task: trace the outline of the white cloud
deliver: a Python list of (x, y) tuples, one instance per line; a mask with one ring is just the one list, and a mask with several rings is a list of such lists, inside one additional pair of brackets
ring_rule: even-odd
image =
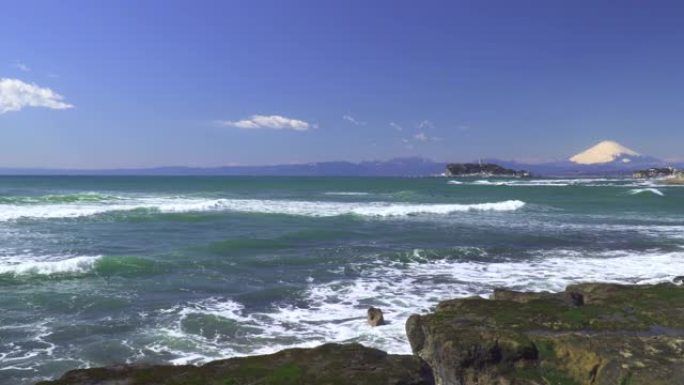
[(345, 121), (346, 120), (357, 126), (361, 126), (366, 125), (366, 122), (356, 120), (355, 118), (349, 115), (345, 115), (342, 117)]
[(226, 121), (222, 122), (223, 125), (242, 129), (266, 129), (283, 130), (306, 131), (312, 128), (316, 128), (316, 126), (302, 120), (288, 118), (278, 115), (253, 115), (250, 118), (236, 121)]
[(418, 129), (429, 129), (434, 128), (434, 124), (430, 121), (428, 120), (424, 120), (420, 122), (418, 126)]
[(440, 141), (443, 139), (439, 137), (429, 136), (423, 132), (420, 132), (414, 135), (414, 139), (417, 141), (424, 142), (428, 142), (432, 141), (433, 142)]
[(403, 127), (398, 124), (394, 122), (390, 122), (389, 125), (396, 130), (400, 132), (403, 131)]
[(415, 140), (425, 142), (429, 140), (428, 136), (423, 132), (420, 132), (413, 136)]
[(0, 115), (12, 111), (19, 111), (26, 107), (41, 107), (59, 110), (73, 108), (73, 105), (66, 103), (63, 96), (48, 88), (40, 87), (35, 84), (29, 84), (17, 79), (0, 78)]
[(31, 72), (31, 68), (25, 64), (20, 62), (16, 62), (14, 65), (14, 67), (24, 72)]

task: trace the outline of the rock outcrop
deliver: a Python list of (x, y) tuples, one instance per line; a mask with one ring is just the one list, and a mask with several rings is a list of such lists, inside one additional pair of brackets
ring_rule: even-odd
[(564, 293), (524, 293), (502, 290), (495, 292), (491, 299), (469, 298), (441, 302), (432, 314), (411, 316), (406, 323), (406, 329), (413, 351), (433, 368), (436, 384), (444, 385), (684, 385), (684, 287), (668, 284), (649, 286), (625, 286), (605, 284), (582, 284), (568, 287)]
[(530, 175), (527, 171), (508, 169), (493, 163), (453, 163), (446, 166), (446, 175), (453, 177), (529, 177)]
[(430, 369), (420, 358), (408, 355), (390, 355), (382, 351), (365, 347), (358, 344), (328, 344), (310, 349), (289, 349), (270, 355), (244, 357), (215, 361), (203, 366), (163, 366), (133, 367), (129, 366), (75, 370), (68, 372), (58, 380), (42, 382), (37, 385), (249, 385), (432, 385), (433, 381)]
[(640, 179), (652, 179), (669, 178), (677, 176), (678, 173), (677, 170), (672, 167), (664, 167), (660, 168), (650, 168), (636, 171), (632, 174), (633, 178)]
[(384, 325), (385, 322), (384, 319), (383, 313), (381, 309), (373, 307), (370, 307), (367, 312), (367, 321), (369, 325), (374, 327)]

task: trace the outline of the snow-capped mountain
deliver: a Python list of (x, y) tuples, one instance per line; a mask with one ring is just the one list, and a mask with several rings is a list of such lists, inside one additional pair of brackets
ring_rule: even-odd
[(511, 168), (528, 170), (537, 175), (618, 175), (629, 174), (636, 170), (653, 167), (661, 167), (670, 165), (655, 157), (644, 155), (617, 142), (608, 140), (604, 140), (577, 154), (570, 157), (566, 160), (539, 164), (527, 164), (494, 160), (489, 161)]
[(593, 146), (588, 149), (573, 156), (568, 160), (579, 165), (592, 165), (609, 163), (614, 162), (625, 163), (623, 164), (631, 163), (633, 159), (637, 159), (643, 156), (637, 152), (622, 145), (614, 141), (605, 140)]
[(657, 158), (642, 154), (617, 142), (608, 140), (604, 140), (589, 148), (569, 158), (570, 163), (585, 169), (594, 170), (604, 170), (608, 171), (613, 170), (632, 170), (665, 165), (665, 162)]

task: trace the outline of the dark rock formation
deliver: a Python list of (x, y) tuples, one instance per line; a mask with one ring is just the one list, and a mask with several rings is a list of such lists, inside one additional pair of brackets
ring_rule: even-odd
[(538, 292), (522, 292), (505, 289), (495, 289), (492, 298), (494, 300), (509, 301), (521, 303), (527, 303), (533, 301), (542, 300), (575, 306), (580, 306), (584, 305), (584, 297), (581, 293), (572, 291), (566, 291), (562, 293)]
[(372, 326), (380, 326), (384, 324), (384, 318), (382, 310), (378, 308), (372, 307), (370, 307), (367, 312), (367, 320), (369, 325)]
[(661, 168), (650, 168), (642, 170), (635, 171), (632, 176), (638, 179), (647, 179), (664, 178), (673, 177), (677, 175), (677, 170), (672, 167), (665, 167)]
[(413, 351), (432, 367), (437, 385), (682, 385), (684, 381), (684, 288), (669, 284), (650, 286), (624, 286), (604, 284), (584, 284), (569, 287), (564, 293), (522, 293), (500, 290), (491, 299), (471, 298), (441, 302), (434, 313), (422, 316), (414, 315), (407, 320), (406, 329)]
[(403, 355), (390, 355), (382, 351), (364, 347), (358, 344), (327, 344), (311, 349), (289, 349), (270, 355), (244, 357), (215, 361), (203, 366), (165, 366), (133, 367), (129, 366), (75, 370), (68, 372), (58, 380), (42, 382), (37, 385), (203, 385), (344, 385), (348, 384), (363, 385), (433, 385), (431, 371), (422, 360), (415, 356)]
[(529, 177), (530, 175), (527, 171), (508, 169), (492, 163), (453, 163), (447, 165), (447, 176), (458, 177)]

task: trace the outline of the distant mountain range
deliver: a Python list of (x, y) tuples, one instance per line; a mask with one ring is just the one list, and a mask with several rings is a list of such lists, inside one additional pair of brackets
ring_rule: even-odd
[(415, 157), (413, 158), (398, 158), (385, 161), (368, 161), (356, 163), (344, 161), (322, 162), (299, 164), (256, 166), (233, 166), (206, 168), (184, 167), (165, 167), (138, 169), (69, 170), (45, 169), (0, 169), (0, 175), (162, 175), (188, 175), (207, 176), (212, 175), (223, 176), (400, 176), (407, 177), (436, 176), (446, 172), (446, 162), (437, 162), (424, 158)]
[(524, 169), (536, 175), (555, 175), (562, 176), (585, 175), (623, 175), (630, 174), (634, 171), (652, 167), (673, 166), (679, 168), (684, 167), (684, 163), (678, 164), (672, 164), (651, 156), (641, 154), (614, 141), (605, 140), (565, 160), (538, 164), (526, 164), (517, 162), (492, 159), (487, 159), (486, 162), (493, 162), (509, 168)]
[[(356, 163), (347, 161), (261, 166), (232, 166), (208, 168), (180, 167), (165, 167), (138, 169), (81, 170), (75, 169), (20, 169), (0, 168), (0, 175), (170, 175), (188, 175), (263, 176), (392, 176), (413, 177), (441, 175), (445, 173), (447, 162), (437, 162), (426, 158), (413, 157), (392, 159), (387, 161), (368, 161)], [(511, 169), (530, 171), (533, 175), (548, 176), (626, 175), (636, 170), (652, 167), (672, 166), (684, 169), (684, 164), (671, 164), (656, 158), (640, 154), (614, 141), (603, 141), (565, 160), (538, 164), (529, 164), (498, 159), (482, 159), (481, 162), (492, 163)]]

